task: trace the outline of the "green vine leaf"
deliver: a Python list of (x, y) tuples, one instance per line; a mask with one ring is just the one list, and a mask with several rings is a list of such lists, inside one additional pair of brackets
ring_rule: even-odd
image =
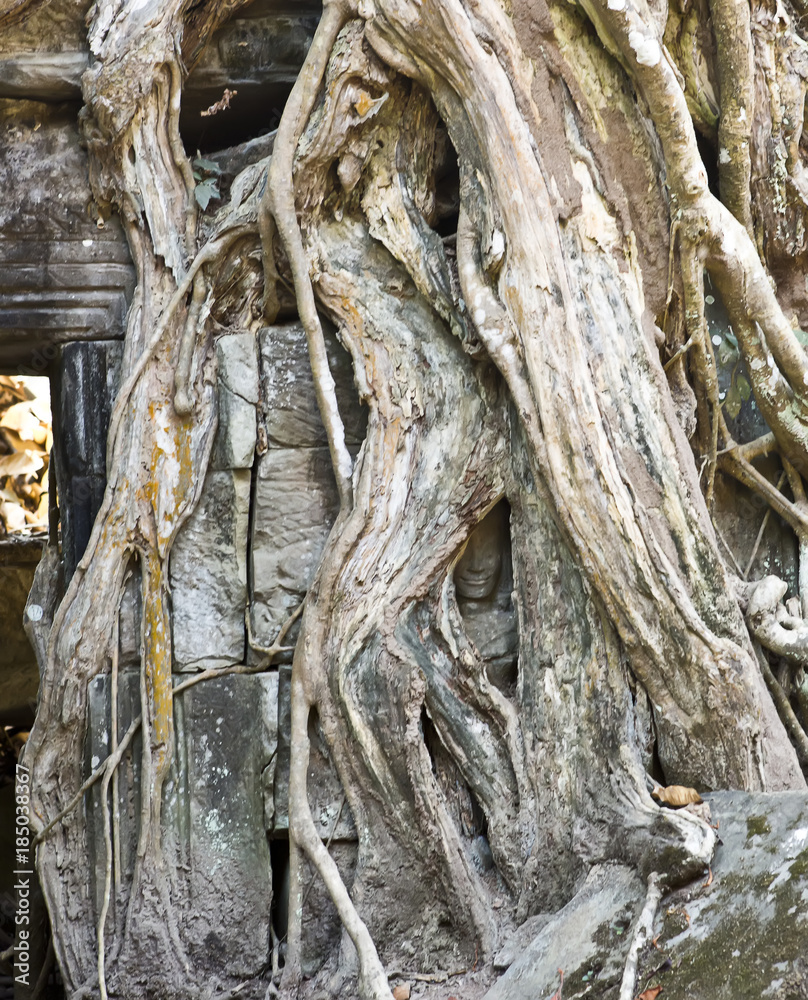
[(196, 185), (194, 192), (196, 201), (204, 212), (213, 198), (220, 198), (220, 192), (218, 186), (218, 182), (216, 178), (209, 178)]

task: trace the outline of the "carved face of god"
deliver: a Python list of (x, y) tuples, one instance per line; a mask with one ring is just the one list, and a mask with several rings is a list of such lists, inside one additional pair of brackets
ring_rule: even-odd
[(505, 525), (502, 511), (496, 508), (487, 515), (470, 536), (466, 548), (455, 569), (454, 578), (456, 592), (459, 598), (469, 600), (483, 600), (491, 596), (497, 585), (502, 567)]

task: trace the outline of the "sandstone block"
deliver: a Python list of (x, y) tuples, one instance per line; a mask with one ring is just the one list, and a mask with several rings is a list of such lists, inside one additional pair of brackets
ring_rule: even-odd
[(268, 646), (276, 637), (281, 626), (304, 597), (320, 559), (325, 542), (338, 510), (338, 500), (328, 448), (272, 448), (260, 459), (254, 499), (252, 538), (252, 627), (256, 641)]
[(218, 368), (218, 400), (219, 420), (217, 434), (211, 461), (211, 468), (218, 470), (252, 468), (256, 441), (256, 409), (259, 398), (259, 385), (257, 351), (255, 337), (249, 332), (221, 337), (216, 345)]
[[(322, 424), (316, 399), (305, 332), (301, 324), (293, 324), (263, 328), (259, 335), (261, 378), (267, 436), (271, 447), (318, 447), (327, 445), (327, 438)], [(364, 437), (366, 414), (358, 402), (350, 356), (339, 344), (334, 332), (328, 328), (324, 331), (330, 369), (336, 385), (337, 398), (348, 444), (360, 444)]]
[(190, 671), (242, 662), (245, 654), (245, 636), (244, 613), (247, 603), (247, 543), (251, 479), (249, 470), (209, 471), (197, 508), (180, 531), (173, 548), (170, 563), (170, 576), (173, 604), (173, 641), (175, 670)]

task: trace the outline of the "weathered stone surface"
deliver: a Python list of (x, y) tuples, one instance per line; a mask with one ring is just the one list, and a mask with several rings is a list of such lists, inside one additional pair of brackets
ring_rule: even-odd
[(250, 332), (221, 337), (217, 343), (218, 381), (218, 428), (211, 461), (211, 469), (249, 469), (253, 463), (256, 440), (256, 409), (259, 399), (259, 385), (256, 339)]
[[(317, 831), (323, 840), (354, 841), (357, 835), (351, 811), (345, 799), (340, 781), (318, 728), (312, 725), (309, 733), (311, 744), (308, 778), (308, 799)], [(290, 694), (291, 666), (282, 663), (278, 672), (278, 750), (273, 774), (274, 784), (274, 813), (272, 825), (267, 828), (276, 833), (288, 830), (288, 792), (291, 734), (291, 711)]]
[(271, 448), (259, 461), (254, 498), (252, 538), (252, 629), (257, 642), (268, 646), (275, 638), (281, 626), (304, 597), (316, 569), (328, 534), (338, 511), (338, 500), (329, 451), (325, 448)]
[(126, 669), (139, 665), (140, 661), (142, 603), (141, 586), (141, 576), (139, 567), (133, 565), (131, 574), (125, 584), (119, 615), (119, 668)]
[[(220, 988), (229, 988), (258, 973), (267, 960), (272, 892), (272, 878), (269, 847), (263, 826), (262, 773), (276, 749), (277, 674), (248, 676), (233, 676), (199, 684), (182, 695), (177, 711), (178, 745), (185, 747), (186, 772), (180, 765), (165, 791), (167, 811), (174, 814), (178, 865), (187, 857), (190, 871), (185, 884), (188, 906), (182, 921), (183, 935), (199, 984), (216, 996), (215, 983), (202, 978), (206, 972), (215, 980), (221, 977)], [(183, 843), (183, 823), (187, 823), (187, 842)]]
[[(259, 335), (262, 393), (265, 410), (265, 425), (270, 446), (291, 447), (317, 447), (327, 445), (327, 438), (319, 415), (305, 334), (301, 323), (264, 328)], [(360, 444), (364, 437), (367, 415), (359, 404), (354, 382), (350, 356), (341, 348), (333, 331), (326, 328), (325, 337), (330, 370), (335, 381), (337, 398), (348, 444)]]
[(179, 532), (171, 554), (170, 574), (173, 602), (173, 641), (175, 670), (203, 669), (242, 662), (245, 654), (245, 630), (244, 615), (247, 604), (247, 546), (251, 477), (249, 471), (209, 471), (197, 508)]
[(60, 417), (58, 422), (66, 472), (72, 475), (106, 475), (106, 458), (107, 432), (112, 408), (120, 381), (123, 344), (117, 341), (101, 341), (89, 343), (73, 343), (65, 345), (62, 351), (59, 392)]
[(89, 49), (86, 39), (86, 15), (93, 0), (51, 0), (16, 24), (4, 27), (0, 41), (0, 97), (23, 97), (50, 101), (81, 100), (81, 75), (89, 64)]
[(494, 957), (493, 964), (495, 969), (502, 970), (509, 968), (522, 954), (526, 948), (538, 935), (541, 931), (553, 918), (553, 914), (536, 914), (528, 919), (508, 936), (503, 945)]
[(122, 344), (116, 340), (65, 344), (61, 351), (62, 362), (56, 382), (55, 407), (56, 411), (55, 466), (62, 530), (62, 541), (66, 578), (70, 578), (86, 547), (97, 514), (103, 500), (106, 482), (106, 450), (109, 421), (121, 375)]
[(231, 88), (247, 85), (259, 86), (269, 81), (279, 80), (294, 82), (313, 38), (317, 23), (317, 16), (273, 12), (263, 17), (240, 17), (232, 20), (218, 32), (211, 45), (207, 47), (191, 76), (191, 88), (196, 91), (222, 89), (227, 86)]
[[(163, 798), (163, 844), (168, 865), (177, 868), (176, 886), (180, 933), (191, 962), (193, 991), (201, 988), (204, 995), (213, 995), (257, 974), (267, 960), (272, 889), (270, 854), (262, 820), (262, 773), (275, 752), (277, 716), (277, 674), (225, 677), (201, 683), (175, 698), (175, 754)], [(121, 837), (123, 883), (131, 883), (138, 826), (140, 740), (120, 768)], [(109, 753), (110, 725), (110, 677), (104, 674), (90, 683), (87, 770), (97, 766)], [(99, 792), (92, 791), (89, 826), (95, 876), (95, 906), (100, 906), (105, 864)], [(119, 680), (119, 732), (124, 732), (131, 718), (140, 712), (138, 675), (126, 672)]]
[(643, 905), (646, 890), (642, 880), (629, 868), (616, 865), (598, 865), (592, 869), (582, 889), (554, 917), (527, 946), (519, 957), (486, 995), (485, 1000), (531, 1000), (549, 996), (559, 985), (558, 968), (565, 971), (565, 995), (576, 996), (576, 983), (582, 991), (589, 985), (592, 996), (617, 997), (630, 940), (630, 930)]
[[(140, 783), (142, 740), (138, 732), (117, 771), (117, 802), (121, 820), (115, 854), (120, 860), (121, 880), (127, 884), (133, 877), (137, 848), (140, 808)], [(88, 728), (85, 749), (85, 769), (88, 776), (107, 757), (112, 749), (111, 676), (106, 674), (95, 677), (88, 686)], [(96, 915), (100, 912), (103, 899), (106, 867), (101, 800), (101, 786), (97, 783), (89, 793), (88, 836), (91, 845), (90, 862), (93, 875), (93, 897)], [(120, 672), (118, 679), (117, 712), (117, 738), (121, 739), (134, 719), (141, 714), (140, 691), (140, 675), (133, 672)]]
[(658, 950), (645, 964), (651, 970), (670, 956), (674, 968), (653, 981), (663, 986), (665, 999), (676, 1000), (797, 1000), (808, 996), (808, 797), (803, 793), (767, 793), (719, 792), (706, 796), (723, 843), (718, 846), (712, 867), (713, 879), (709, 887), (698, 881), (664, 900), (659, 910), (654, 933), (659, 935)]
[[(800, 1000), (808, 995), (808, 798), (803, 792), (749, 793), (732, 791), (707, 795), (714, 823), (718, 821), (721, 839), (712, 864), (712, 878), (703, 878), (663, 898), (656, 915), (653, 934), (657, 943), (641, 954), (635, 995), (650, 985), (661, 985), (668, 1000)], [(514, 962), (486, 996), (486, 1000), (532, 1000), (550, 995), (558, 985), (557, 968), (565, 969), (564, 996), (616, 997), (635, 917), (644, 903), (645, 886), (626, 868), (594, 868), (583, 890), (547, 922), (516, 958), (511, 940), (495, 963)]]
[[(98, 213), (89, 212), (92, 202), (85, 151), (81, 150), (76, 118), (80, 106), (0, 99), (0, 185), (4, 193), (0, 205), (0, 355), (4, 364), (19, 366), (29, 374), (42, 374), (57, 356), (52, 344), (81, 340), (122, 337), (126, 310), (134, 285), (134, 270), (120, 224), (114, 216), (98, 227)], [(53, 177), (59, 177), (58, 191), (54, 195)]]

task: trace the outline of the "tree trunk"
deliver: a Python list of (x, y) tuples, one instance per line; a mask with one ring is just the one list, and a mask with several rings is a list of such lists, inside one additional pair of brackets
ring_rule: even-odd
[[(184, 73), (238, 3), (96, 3), (88, 33), (95, 62), (84, 78), (84, 119), (95, 199), (121, 213), (139, 278), (126, 333), (125, 376), (110, 427), (107, 494), (87, 551), (56, 613), (47, 652), (37, 722), (24, 757), (33, 774), (39, 872), (53, 920), (58, 961), (71, 993), (154, 997), (203, 994), (178, 915), (179, 878), (164, 857), (161, 806), (172, 759), (174, 725), (168, 561), (173, 542), (200, 497), (216, 429), (214, 337), (274, 322), (291, 292), (306, 335), (341, 506), (303, 610), (292, 675), (290, 935), (283, 989), (299, 985), (304, 855), (325, 881), (359, 959), (345, 940), (333, 995), (390, 996), (384, 969), (408, 960), (427, 972), (488, 961), (507, 924), (562, 907), (592, 864), (613, 859), (676, 886), (708, 865), (717, 835), (701, 818), (654, 803), (646, 779), (708, 789), (803, 789), (805, 642), (792, 625), (793, 686), (775, 708), (748, 631), (782, 655), (772, 632), (783, 592), (760, 608), (729, 566), (715, 530), (725, 476), (759, 490), (803, 541), (808, 524), (801, 475), (808, 472), (808, 363), (791, 321), (808, 322), (804, 283), (793, 279), (804, 257), (803, 30), (794, 12), (724, 2), (648, 7), (643, 0), (359, 0), (329, 0), (267, 159), (244, 170), (217, 212), (199, 212), (191, 166), (177, 128)], [(126, 575), (136, 567), (142, 591), (142, 805), (133, 884), (113, 887), (111, 813), (102, 808), (107, 858), (101, 914), (91, 905), (87, 813), (74, 805), (83, 780), (89, 682), (102, 673), (117, 677), (117, 623)], [(763, 451), (781, 453), (791, 493), (780, 493), (729, 431), (705, 309), (705, 271), (725, 304), (758, 408), (772, 430)], [(358, 865), (350, 894), (315, 827), (307, 797), (311, 726), (322, 731), (359, 833)], [(352, 460), (323, 346), (322, 316), (335, 323), (368, 416), (367, 436)], [(104, 801), (114, 768), (100, 765)]]

